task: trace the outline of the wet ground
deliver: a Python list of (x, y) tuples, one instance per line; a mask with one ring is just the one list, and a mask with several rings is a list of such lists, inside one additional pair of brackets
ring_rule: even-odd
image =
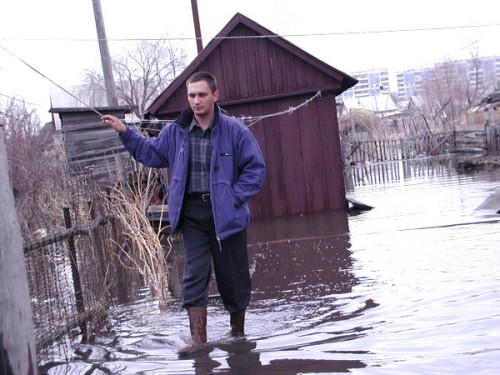
[(458, 172), (453, 158), (386, 163), (354, 167), (348, 179), (348, 195), (375, 208), (368, 211), (352, 211), (348, 213), (322, 213), (253, 223), (249, 232), (251, 269), (254, 289), (252, 302), (247, 315), (247, 340), (233, 341), (228, 338), (228, 317), (217, 298), (212, 299), (209, 308), (208, 334), (211, 343), (206, 350), (190, 358), (179, 360), (175, 352), (188, 341), (188, 322), (175, 293), (166, 312), (160, 312), (157, 303), (143, 299), (117, 307), (111, 313), (108, 333), (98, 337), (94, 345), (76, 345), (64, 351), (72, 360), (48, 363), (44, 370), (50, 374), (295, 374), (329, 374), (343, 372), (362, 374), (490, 374), (500, 372), (500, 216), (494, 209), (476, 210), (500, 185), (500, 170)]

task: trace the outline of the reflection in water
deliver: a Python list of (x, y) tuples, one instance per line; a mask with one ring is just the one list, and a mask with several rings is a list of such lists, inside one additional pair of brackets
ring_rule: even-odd
[[(41, 373), (54, 374), (295, 374), (344, 372), (374, 374), (495, 373), (499, 371), (500, 299), (498, 268), (500, 257), (498, 239), (500, 215), (483, 217), (474, 210), (500, 186), (500, 170), (463, 172), (456, 169), (453, 158), (437, 158), (421, 160), (352, 167), (350, 196), (375, 208), (355, 215), (337, 212), (321, 213), (254, 222), (249, 231), (249, 250), (253, 287), (252, 301), (248, 312), (246, 341), (228, 338), (229, 317), (218, 298), (210, 299), (208, 330), (210, 344), (202, 351), (190, 358), (179, 360), (176, 352), (188, 339), (188, 321), (178, 299), (179, 272), (182, 268), (182, 250), (174, 251), (170, 305), (167, 312), (161, 313), (156, 302), (144, 299), (117, 306), (110, 315), (107, 330), (89, 344), (72, 344), (59, 353), (59, 361), (48, 362)], [(213, 281), (211, 294), (216, 297), (217, 291)]]
[[(346, 372), (353, 368), (362, 368), (367, 366), (355, 356), (363, 351), (335, 351), (335, 343), (356, 339), (365, 334), (371, 327), (351, 326), (341, 327), (334, 325), (341, 321), (348, 322), (368, 309), (376, 306), (375, 302), (352, 297), (352, 290), (358, 281), (353, 273), (347, 212), (326, 212), (314, 214), (254, 222), (249, 233), (249, 255), (253, 286), (252, 302), (247, 315), (247, 340), (228, 339), (228, 316), (219, 300), (212, 297), (209, 309), (209, 331), (210, 343), (205, 349), (187, 359), (177, 360), (176, 351), (187, 339), (187, 320), (177, 298), (172, 298), (170, 310), (163, 314), (158, 311), (154, 302), (139, 301), (117, 308), (110, 319), (110, 331), (107, 336), (103, 334), (95, 345), (79, 345), (73, 349), (72, 365), (47, 365), (46, 373), (139, 373), (210, 374), (216, 369), (218, 373), (247, 374), (293, 374), (300, 372), (326, 371)], [(179, 275), (183, 263), (182, 250), (177, 247), (173, 253), (174, 275)], [(179, 285), (171, 285), (173, 293), (179, 290)], [(171, 279), (180, 283), (180, 277)]]
[(346, 212), (326, 212), (300, 216), (283, 218), (271, 221), (262, 221), (253, 224), (250, 231), (250, 239), (258, 239), (250, 250), (255, 263), (253, 282), (255, 294), (259, 302), (272, 300), (303, 301), (315, 300), (319, 297), (326, 296), (336, 293), (346, 293), (351, 291), (356, 282), (354, 275), (350, 272), (352, 264), (349, 248), (349, 232)]
[(469, 159), (473, 157), (469, 155), (465, 156), (451, 156), (426, 157), (413, 159), (402, 161), (394, 161), (382, 163), (369, 163), (358, 166), (346, 168), (346, 189), (349, 191), (354, 190), (355, 186), (371, 185), (408, 180), (414, 178), (430, 177), (447, 178), (459, 172), (464, 173), (457, 166), (457, 162), (466, 157)]

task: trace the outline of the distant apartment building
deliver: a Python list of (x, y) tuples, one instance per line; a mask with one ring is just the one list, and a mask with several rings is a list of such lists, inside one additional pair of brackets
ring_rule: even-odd
[(444, 70), (451, 66), (454, 68), (456, 73), (468, 78), (471, 87), (476, 86), (489, 94), (491, 92), (500, 87), (500, 57), (485, 57), (474, 60), (466, 60), (454, 61), (447, 63), (439, 63), (430, 68), (415, 70), (404, 71), (397, 74), (397, 89), (398, 99), (405, 100), (414, 96), (418, 96), (421, 92), (423, 83), (434, 77), (439, 76), (441, 70), (444, 77)]
[(351, 73), (350, 75), (357, 79), (359, 82), (352, 88), (346, 91), (342, 95), (342, 99), (348, 99), (371, 96), (375, 96), (381, 94), (387, 94), (390, 92), (389, 81), (389, 74), (388, 69), (384, 69), (380, 70), (372, 70), (368, 71)]
[(453, 61), (449, 63), (440, 63), (428, 68), (408, 70), (391, 75), (388, 69), (381, 69), (349, 73), (360, 82), (355, 86), (342, 94), (342, 99), (351, 99), (390, 93), (391, 91), (397, 94), (398, 100), (408, 100), (413, 96), (417, 96), (421, 93), (422, 85), (440, 70), (445, 68), (446, 64), (453, 65), (457, 72), (469, 78), (471, 86), (476, 84), (486, 92), (491, 92), (500, 87), (500, 57), (483, 57), (476, 60), (467, 60)]

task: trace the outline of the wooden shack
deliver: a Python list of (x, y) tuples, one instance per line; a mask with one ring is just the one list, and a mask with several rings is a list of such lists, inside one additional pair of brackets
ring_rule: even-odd
[[(130, 159), (129, 154), (125, 149), (115, 131), (101, 123), (100, 116), (93, 109), (84, 107), (73, 107), (71, 108), (51, 108), (50, 112), (59, 117), (61, 126), (61, 134), (69, 169), (73, 175), (90, 175), (93, 180), (108, 182), (111, 176), (116, 177), (117, 169), (123, 166), (123, 170), (118, 172), (125, 174), (130, 168)], [(126, 113), (131, 113), (134, 107), (126, 106), (95, 108), (98, 112), (113, 115), (123, 119)], [(124, 162), (117, 167), (116, 160), (121, 155)]]
[(347, 208), (339, 133), (336, 111), (336, 96), (358, 83), (356, 79), (332, 67), (238, 12), (192, 62), (148, 108), (147, 116), (160, 119), (174, 119), (187, 105), (186, 79), (193, 73), (200, 70), (209, 71), (217, 77), (220, 94), (218, 104), (232, 116), (243, 118), (263, 118), (251, 126), (267, 161), (268, 173), (263, 191), (251, 202), (253, 218), (276, 217), (304, 213)]

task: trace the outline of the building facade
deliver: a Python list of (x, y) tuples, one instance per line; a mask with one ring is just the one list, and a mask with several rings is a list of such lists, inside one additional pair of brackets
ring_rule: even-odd
[(404, 100), (421, 94), (423, 84), (433, 77), (440, 76), (445, 77), (445, 69), (453, 68), (455, 73), (460, 76), (466, 77), (471, 87), (477, 87), (488, 94), (500, 87), (500, 57), (486, 57), (470, 60), (461, 60), (444, 63), (435, 64), (433, 67), (415, 70), (410, 70), (397, 73), (397, 91), (398, 99)]
[(359, 81), (356, 86), (346, 91), (342, 95), (342, 99), (349, 99), (388, 94), (392, 92), (397, 94), (398, 100), (407, 100), (422, 93), (423, 84), (433, 77), (440, 76), (444, 76), (443, 71), (452, 67), (456, 74), (467, 77), (471, 87), (478, 87), (487, 94), (491, 93), (500, 87), (500, 57), (494, 56), (492, 57), (486, 57), (470, 60), (461, 60), (435, 64), (434, 66), (420, 69), (413, 69), (394, 73), (386, 69), (371, 70), (355, 72), (350, 74)]
[(362, 97), (373, 96), (390, 93), (389, 77), (389, 73), (388, 69), (383, 69), (379, 70), (373, 70), (361, 72), (357, 72), (350, 74), (359, 81), (354, 87), (342, 94), (342, 99), (350, 99)]

